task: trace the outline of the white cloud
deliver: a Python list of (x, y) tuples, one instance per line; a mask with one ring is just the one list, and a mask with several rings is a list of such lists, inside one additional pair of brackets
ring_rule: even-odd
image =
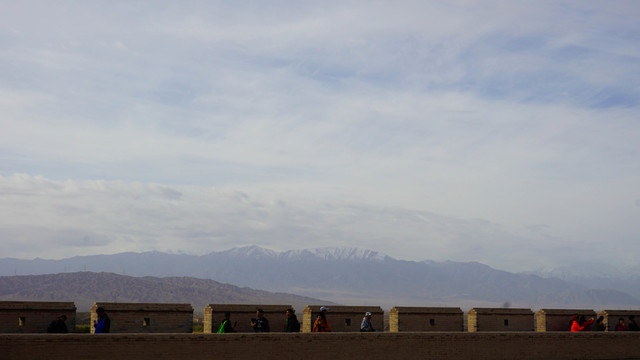
[[(481, 261), (495, 266), (521, 270), (547, 264), (560, 264), (570, 253), (585, 260), (591, 257), (593, 248), (588, 242), (554, 238), (547, 235), (548, 227), (541, 226), (525, 235), (513, 234), (508, 227), (482, 220), (464, 220), (435, 214), (431, 212), (379, 206), (342, 199), (321, 200), (312, 194), (303, 195), (277, 188), (255, 189), (250, 192), (230, 188), (176, 187), (115, 181), (62, 182), (24, 175), (0, 178), (0, 192), (3, 202), (0, 224), (3, 253), (18, 257), (62, 258), (73, 255), (157, 250), (181, 253), (200, 254), (242, 245), (255, 244), (278, 250), (331, 246), (352, 246), (375, 249), (399, 258), (419, 260), (423, 259)], [(633, 241), (624, 241), (625, 249), (609, 250), (610, 254), (622, 258), (637, 246)], [(638, 261), (633, 255), (626, 255), (628, 260)]]

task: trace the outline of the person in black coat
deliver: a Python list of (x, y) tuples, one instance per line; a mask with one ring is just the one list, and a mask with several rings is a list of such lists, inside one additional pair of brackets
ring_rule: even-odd
[(285, 314), (286, 314), (285, 324), (284, 328), (284, 332), (299, 332), (300, 330), (300, 325), (294, 310), (292, 309), (287, 309)]
[(47, 329), (47, 333), (68, 333), (68, 330), (65, 322), (67, 319), (66, 315), (61, 315), (55, 320), (50, 323)]
[(251, 324), (255, 332), (270, 332), (269, 320), (264, 317), (264, 313), (262, 309), (257, 309), (256, 315), (257, 317), (256, 319), (252, 319)]

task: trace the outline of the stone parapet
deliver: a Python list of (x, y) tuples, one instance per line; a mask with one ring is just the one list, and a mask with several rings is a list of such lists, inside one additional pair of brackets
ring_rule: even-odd
[(536, 314), (536, 332), (557, 331), (570, 331), (573, 316), (585, 316), (586, 319), (595, 318), (596, 314), (594, 310), (586, 309), (548, 309), (542, 308)]
[(460, 308), (450, 307), (393, 307), (389, 312), (389, 332), (398, 332), (403, 331), (407, 332), (440, 331), (463, 331), (463, 312)]
[(487, 331), (533, 331), (534, 325), (534, 315), (532, 309), (514, 308), (473, 308), (467, 313), (468, 327), (468, 332)]
[(231, 316), (230, 320), (232, 324), (236, 324), (234, 329), (238, 332), (254, 332), (251, 323), (251, 319), (256, 318), (257, 309), (263, 310), (264, 317), (269, 320), (270, 332), (283, 332), (285, 321), (285, 311), (293, 307), (290, 305), (231, 304), (208, 304), (204, 310), (204, 320), (203, 324), (205, 333), (216, 333), (224, 318), (225, 312), (230, 312)]
[[(384, 312), (380, 306), (337, 306), (327, 306), (331, 309), (326, 314), (327, 320), (330, 325), (332, 332), (359, 332), (362, 321), (366, 312), (372, 312), (372, 318), (371, 320), (373, 328), (379, 331), (384, 331)], [(302, 332), (311, 332), (313, 324), (320, 312), (321, 305), (308, 305), (303, 311)]]
[(75, 328), (76, 316), (76, 305), (72, 302), (42, 302), (20, 301), (0, 301), (0, 333), (45, 333), (50, 323), (62, 315), (67, 317), (66, 325), (69, 332), (73, 332)]
[(603, 317), (603, 324), (605, 328), (605, 331), (615, 331), (619, 318), (623, 318), (627, 327), (629, 323), (629, 317), (631, 316), (635, 317), (636, 324), (640, 325), (640, 310), (603, 310), (597, 315)]
[(77, 360), (92, 359), (97, 360), (130, 359), (144, 360), (183, 359), (195, 360), (206, 359), (245, 359), (280, 360), (284, 359), (327, 360), (360, 359), (381, 360), (428, 359), (451, 360), (471, 359), (476, 360), (547, 360), (636, 359), (640, 358), (640, 332), (615, 333), (609, 332), (572, 333), (568, 332), (483, 332), (377, 333), (366, 334), (361, 333), (235, 334), (105, 334), (101, 335), (81, 334), (56, 335), (52, 334), (0, 334), (0, 357), (4, 360), (45, 359), (50, 360)]
[(188, 333), (192, 332), (193, 326), (193, 307), (189, 304), (138, 303), (128, 303), (96, 302), (91, 308), (91, 333), (95, 332), (94, 324), (97, 319), (96, 309), (100, 307), (104, 308), (111, 321), (111, 327), (110, 331), (113, 333)]

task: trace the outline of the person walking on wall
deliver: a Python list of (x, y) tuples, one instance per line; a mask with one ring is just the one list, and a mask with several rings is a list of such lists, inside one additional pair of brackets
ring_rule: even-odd
[(286, 316), (284, 328), (284, 332), (299, 332), (300, 330), (300, 325), (294, 310), (290, 308), (286, 310), (285, 314)]
[(635, 317), (634, 315), (630, 315), (629, 317), (628, 330), (631, 331), (640, 331), (640, 327), (638, 325), (635, 321)]
[(270, 332), (269, 321), (264, 316), (263, 310), (261, 309), (257, 309), (256, 314), (257, 318), (252, 320), (251, 324), (255, 332)]
[(96, 309), (96, 313), (98, 317), (98, 318), (94, 323), (94, 333), (109, 333), (110, 331), (110, 326), (111, 322), (109, 317), (105, 311), (103, 307), (99, 307)]
[(313, 325), (312, 332), (331, 332), (331, 329), (329, 324), (326, 318), (326, 314), (329, 309), (328, 307), (324, 306), (320, 307), (320, 312), (317, 317)]
[(619, 318), (618, 322), (616, 326), (615, 331), (628, 331), (628, 329), (623, 318)]
[(593, 318), (588, 319), (590, 320), (585, 320), (584, 316), (577, 317), (579, 316), (575, 315), (572, 318), (571, 332), (576, 332), (589, 331), (591, 326), (594, 322)]
[(232, 333), (236, 332), (235, 329), (236, 324), (237, 326), (237, 322), (236, 321), (232, 327), (230, 321), (230, 316), (231, 316), (230, 312), (225, 312), (224, 317), (224, 319), (219, 328), (217, 332), (218, 333)]
[(360, 332), (374, 332), (375, 330), (372, 326), (371, 320), (372, 314), (371, 312), (366, 312), (361, 324)]
[(67, 319), (66, 315), (61, 315), (55, 320), (50, 323), (47, 329), (47, 333), (68, 333), (68, 330), (65, 322)]

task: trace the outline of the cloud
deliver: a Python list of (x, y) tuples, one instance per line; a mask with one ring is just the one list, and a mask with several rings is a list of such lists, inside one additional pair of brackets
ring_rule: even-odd
[[(254, 244), (278, 250), (332, 246), (351, 246), (378, 250), (398, 258), (418, 260), (439, 260), (480, 261), (502, 268), (527, 269), (547, 263), (560, 263), (568, 253), (589, 255), (592, 247), (572, 248), (565, 242), (556, 243), (558, 239), (532, 233), (521, 235), (511, 232), (508, 227), (483, 220), (465, 220), (423, 211), (386, 207), (335, 199), (323, 201), (273, 189), (267, 192), (220, 188), (188, 187), (174, 188), (154, 184), (126, 183), (115, 181), (60, 182), (26, 175), (15, 175), (0, 178), (0, 195), (3, 200), (3, 212), (0, 220), (3, 254), (14, 257), (33, 257), (60, 258), (74, 255), (158, 250), (179, 253), (201, 254), (242, 245)], [(538, 226), (538, 231), (549, 231), (549, 226)]]

